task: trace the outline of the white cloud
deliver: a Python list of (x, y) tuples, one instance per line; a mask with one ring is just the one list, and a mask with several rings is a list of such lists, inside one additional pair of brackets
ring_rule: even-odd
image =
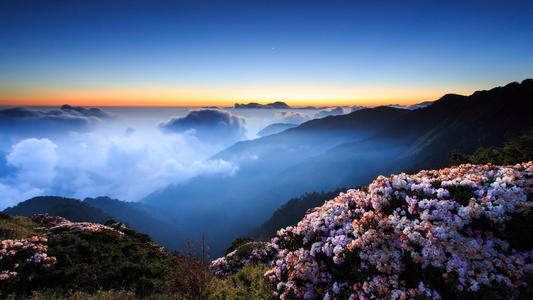
[(38, 196), (43, 194), (43, 190), (33, 187), (24, 184), (17, 186), (8, 185), (0, 183), (0, 210), (15, 205), (23, 199), (28, 199), (33, 197)]
[(334, 108), (329, 108), (322, 110), (318, 112), (313, 116), (316, 118), (323, 118), (329, 116), (333, 116), (340, 115), (344, 114), (344, 111), (342, 107), (338, 106)]
[(23, 140), (12, 147), (12, 151), (6, 156), (6, 161), (8, 165), (19, 169), (17, 180), (24, 184), (28, 184), (35, 187), (43, 187), (52, 183), (56, 174), (56, 168), (59, 158), (56, 151), (57, 145), (52, 142), (48, 139), (39, 139), (31, 138)]
[(210, 144), (228, 146), (239, 140), (244, 139), (246, 132), (246, 122), (244, 118), (234, 115), (230, 112), (213, 109), (203, 109), (205, 110), (191, 111), (184, 117), (172, 117), (167, 121), (159, 123), (159, 127), (165, 132), (170, 133), (188, 133), (194, 135), (199, 139)]
[(211, 155), (212, 148), (206, 146), (193, 137), (186, 135), (168, 135), (158, 132), (151, 132), (150, 137), (141, 135), (137, 132), (128, 136), (114, 136), (108, 137), (95, 134), (78, 134), (70, 141), (79, 140), (74, 146), (66, 145), (60, 149), (61, 157), (66, 158), (60, 162), (61, 173), (67, 176), (61, 180), (70, 182), (71, 196), (80, 198), (91, 196), (105, 195), (129, 201), (137, 201), (154, 191), (173, 183), (183, 183), (195, 176), (203, 174), (222, 173), (230, 175), (234, 173), (237, 167), (230, 163), (223, 161), (212, 161), (207, 159)]
[[(238, 171), (238, 164), (221, 160), (209, 160), (211, 156), (224, 149), (226, 142), (240, 140), (249, 128), (262, 127), (283, 118), (288, 122), (299, 123), (308, 119), (308, 115), (300, 112), (268, 110), (257, 111), (243, 110), (239, 116), (229, 113), (211, 113), (207, 116), (201, 115), (199, 121), (192, 118), (199, 115), (182, 109), (170, 110), (139, 110), (129, 109), (113, 110), (113, 122), (98, 122), (98, 126), (91, 126), (86, 130), (64, 130), (58, 135), (37, 128), (49, 126), (48, 116), (65, 115), (70, 118), (78, 118), (77, 114), (84, 112), (92, 120), (98, 111), (73, 108), (60, 112), (38, 112), (22, 109), (8, 111), (10, 117), (21, 115), (33, 120), (31, 124), (25, 119), (10, 125), (14, 131), (1, 132), (10, 139), (0, 141), (0, 153), (4, 153), (5, 164), (0, 160), (0, 199), (0, 209), (38, 195), (56, 195), (66, 197), (84, 198), (104, 195), (128, 201), (138, 201), (149, 194), (170, 184), (184, 184), (193, 177), (209, 174), (220, 174), (231, 176)], [(163, 119), (179, 120), (182, 115), (179, 125), (195, 125), (172, 134), (164, 133), (157, 124)], [(217, 133), (221, 136), (208, 136)], [(223, 143), (213, 142), (222, 139)]]
[(285, 112), (280, 112), (276, 113), (275, 117), (281, 122), (286, 123), (296, 124), (300, 124), (309, 120), (310, 120), (310, 117), (306, 114), (301, 112), (287, 111)]
[(57, 151), (57, 145), (52, 142), (48, 139), (41, 139), (29, 138), (21, 141), (14, 145), (6, 157), (6, 164), (17, 171), (6, 178), (0, 178), (0, 208), (11, 206), (23, 200), (44, 194), (48, 186), (52, 185), (57, 174), (57, 165), (59, 161), (59, 157)]

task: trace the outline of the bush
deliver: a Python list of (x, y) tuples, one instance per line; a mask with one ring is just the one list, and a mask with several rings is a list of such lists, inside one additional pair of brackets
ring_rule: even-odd
[(104, 230), (95, 232), (87, 231), (75, 231), (63, 233), (59, 235), (54, 234), (50, 235), (47, 243), (48, 249), (48, 255), (58, 259), (53, 267), (47, 270), (36, 270), (27, 276), (18, 276), (1, 283), (1, 295), (14, 293), (20, 296), (28, 296), (34, 291), (48, 289), (60, 295), (65, 295), (70, 291), (77, 291), (93, 294), (101, 290), (125, 290), (132, 291), (139, 296), (145, 296), (150, 295), (158, 291), (159, 287), (164, 286), (172, 269), (177, 268), (171, 255), (152, 243), (147, 242), (145, 236), (140, 236), (132, 231), (122, 235), (118, 231)]
[(490, 163), (500, 165), (506, 165), (519, 163), (533, 160), (533, 131), (529, 131), (520, 136), (508, 136), (508, 140), (503, 147), (478, 148), (472, 155), (462, 154), (452, 150), (452, 152), (450, 160), (452, 165), (456, 165), (468, 163), (475, 164), (485, 164)]
[(116, 290), (103, 291), (101, 290), (97, 291), (93, 294), (78, 291), (73, 293), (72, 295), (66, 296), (57, 293), (52, 290), (46, 290), (44, 291), (34, 292), (29, 299), (32, 300), (48, 300), (52, 299), (75, 300), (113, 300), (117, 299), (126, 300), (133, 300), (137, 299), (134, 292), (130, 292), (122, 290), (114, 291)]
[(265, 279), (264, 274), (268, 269), (264, 264), (248, 264), (236, 274), (227, 277), (223, 279), (215, 279), (211, 281), (205, 294), (205, 299), (215, 300), (232, 299), (240, 299), (244, 300), (253, 299), (269, 299), (274, 291), (274, 286)]
[(377, 178), (366, 190), (350, 190), (309, 213), (294, 227), (282, 228), (271, 242), (279, 248), (278, 260), (265, 275), (276, 285), (275, 295), (283, 299), (304, 298), (345, 299), (349, 297), (369, 299), (533, 299), (533, 261), (533, 244), (529, 238), (532, 234), (531, 198), (533, 171), (533, 161), (512, 166), (467, 165), (439, 170), (424, 170), (415, 175), (400, 174)]

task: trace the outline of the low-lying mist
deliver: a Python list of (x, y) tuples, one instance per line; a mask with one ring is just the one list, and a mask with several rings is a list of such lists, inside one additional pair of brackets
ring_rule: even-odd
[(180, 184), (200, 175), (219, 174), (223, 176), (233, 176), (239, 168), (238, 163), (222, 159), (209, 158), (237, 141), (256, 138), (260, 130), (273, 123), (295, 122), (300, 123), (310, 118), (317, 110), (238, 109), (166, 108), (128, 108), (124, 107), (86, 108), (66, 105), (62, 107), (21, 107), (0, 109), (0, 191), (2, 195), (1, 208), (14, 205), (19, 202), (38, 195), (56, 195), (79, 198), (105, 195), (127, 201), (138, 201), (153, 192), (172, 184)]

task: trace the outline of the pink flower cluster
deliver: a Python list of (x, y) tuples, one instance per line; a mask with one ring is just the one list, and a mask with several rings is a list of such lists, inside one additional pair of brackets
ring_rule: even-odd
[(124, 233), (113, 228), (103, 225), (94, 223), (84, 222), (69, 222), (51, 227), (48, 231), (49, 233), (58, 234), (74, 231), (86, 231), (95, 232), (107, 230), (108, 231), (112, 231), (122, 236), (124, 235)]
[[(56, 216), (50, 216), (47, 214), (36, 214), (31, 218), (35, 221), (43, 225), (49, 227), (47, 234), (59, 234), (63, 233), (77, 230), (82, 231), (89, 231), (94, 232), (106, 230), (115, 232), (123, 237), (124, 233), (123, 232), (112, 227), (94, 223), (84, 222), (72, 222), (64, 218)], [(116, 223), (119, 229), (122, 223)]]
[(32, 216), (32, 220), (42, 225), (47, 227), (51, 227), (69, 222), (68, 220), (62, 217), (58, 216), (51, 216), (46, 213), (42, 214), (35, 214)]
[(533, 162), (510, 166), (466, 165), (438, 170), (422, 171), (415, 175), (400, 174), (387, 177), (380, 176), (369, 185), (367, 190), (349, 190), (310, 212), (295, 226), (279, 230), (272, 242), (281, 250), (273, 268), (264, 275), (278, 285), (275, 295), (283, 299), (294, 297), (309, 299), (323, 298), (327, 299), (336, 298), (341, 294), (354, 299), (369, 299), (373, 298), (404, 299), (424, 296), (435, 299), (441, 298), (438, 285), (445, 284), (457, 293), (473, 293), (496, 286), (506, 289), (508, 298), (516, 298), (519, 289), (526, 286), (525, 278), (533, 276), (533, 249), (514, 249), (502, 234), (511, 219), (529, 215), (533, 202), (528, 198), (533, 192)]
[(278, 252), (277, 246), (273, 244), (264, 242), (249, 242), (242, 245), (227, 255), (211, 262), (209, 267), (212, 273), (216, 276), (226, 276), (234, 274), (243, 268), (246, 264), (253, 263), (262, 263), (270, 266), (273, 260), (276, 256)]
[(50, 268), (55, 263), (56, 259), (55, 257), (49, 257), (47, 254), (46, 238), (34, 236), (28, 239), (12, 240), (4, 240), (0, 241), (0, 268), (3, 269), (0, 274), (0, 280), (5, 280), (17, 275), (17, 270), (23, 265), (27, 265), (31, 264), (45, 268)]

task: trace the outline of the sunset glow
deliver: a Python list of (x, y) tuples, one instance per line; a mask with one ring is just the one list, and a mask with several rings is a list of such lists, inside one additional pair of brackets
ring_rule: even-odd
[[(235, 103), (242, 103), (255, 102), (264, 103), (276, 101), (283, 101), (292, 106), (299, 106), (366, 105), (370, 106), (390, 104), (409, 105), (424, 101), (434, 100), (451, 91), (443, 88), (430, 88), (424, 87), (409, 89), (404, 87), (336, 86), (261, 86), (231, 87), (222, 87), (147, 88), (125, 87), (119, 87), (111, 89), (99, 89), (93, 90), (37, 88), (32, 88), (16, 90), (5, 90), (0, 99), (0, 105), (20, 105), (41, 106), (69, 104), (87, 106), (91, 105), (98, 106), (231, 106)], [(474, 90), (464, 88), (460, 93), (469, 94)]]
[[(479, 5), (472, 3), (426, 3), (410, 6), (392, 1), (378, 5), (345, 0), (330, 6), (323, 2), (252, 1), (243, 3), (228, 1), (205, 3), (175, 1), (156, 3), (133, 1), (109, 3), (96, 1), (76, 5), (52, 1), (27, 4), (12, 2), (4, 3), (0, 14), (0, 106), (60, 104), (110, 106), (231, 106), (236, 102), (257, 102), (284, 101), (293, 106), (320, 105), (365, 105), (408, 104), (437, 99), (449, 92), (465, 94), (529, 77), (533, 68), (530, 16), (523, 7), (495, 3)], [(428, 19), (422, 27), (417, 20)]]

